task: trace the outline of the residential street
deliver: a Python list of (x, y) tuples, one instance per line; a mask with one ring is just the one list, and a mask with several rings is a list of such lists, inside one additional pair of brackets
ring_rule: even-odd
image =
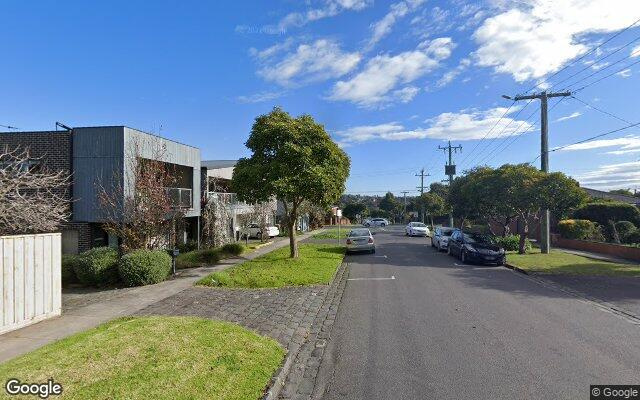
[(331, 399), (566, 399), (589, 398), (589, 384), (640, 384), (640, 327), (630, 320), (606, 311), (596, 305), (539, 283), (533, 279), (503, 267), (460, 265), (459, 261), (430, 247), (428, 239), (403, 236), (402, 227), (391, 227), (375, 235), (378, 253), (346, 256), (351, 271), (316, 383), (314, 398)]

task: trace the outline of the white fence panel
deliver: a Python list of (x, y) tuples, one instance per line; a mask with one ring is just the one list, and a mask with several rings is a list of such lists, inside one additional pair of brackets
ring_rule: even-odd
[(0, 318), (0, 334), (61, 314), (61, 233), (55, 233), (45, 234), (5, 236), (0, 236), (0, 310), (2, 314)]

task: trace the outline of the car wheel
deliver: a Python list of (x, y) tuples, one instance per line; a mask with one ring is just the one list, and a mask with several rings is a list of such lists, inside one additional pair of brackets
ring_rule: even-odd
[(383, 223), (382, 222), (381, 227), (385, 227), (386, 225), (387, 224)]

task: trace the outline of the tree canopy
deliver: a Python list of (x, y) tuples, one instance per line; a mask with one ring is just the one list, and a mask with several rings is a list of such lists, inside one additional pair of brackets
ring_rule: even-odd
[(249, 202), (262, 202), (274, 197), (281, 201), (285, 210), (290, 238), (291, 257), (297, 257), (297, 243), (295, 237), (295, 224), (298, 217), (300, 204), (304, 201), (323, 207), (327, 207), (336, 202), (345, 189), (345, 184), (350, 168), (350, 160), (344, 151), (333, 141), (322, 125), (318, 123), (309, 115), (303, 115), (294, 118), (288, 113), (277, 107), (269, 113), (256, 118), (246, 145), (253, 154), (249, 157), (240, 159), (234, 168), (232, 187), (240, 199)]

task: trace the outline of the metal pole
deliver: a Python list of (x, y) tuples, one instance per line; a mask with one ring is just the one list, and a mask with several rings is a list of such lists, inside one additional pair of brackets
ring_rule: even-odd
[[(549, 162), (548, 139), (548, 98), (546, 92), (542, 92), (540, 97), (541, 103), (541, 170), (547, 174), (549, 171)], [(541, 252), (545, 254), (550, 253), (550, 213), (548, 209), (543, 209), (541, 217), (541, 230), (540, 234), (541, 238)]]

